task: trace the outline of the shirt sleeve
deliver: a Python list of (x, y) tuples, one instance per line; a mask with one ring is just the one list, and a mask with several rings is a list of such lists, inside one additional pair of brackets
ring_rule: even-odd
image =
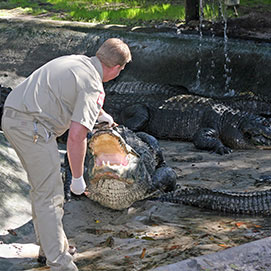
[(104, 98), (105, 94), (103, 89), (100, 90), (91, 88), (93, 89), (84, 90), (80, 90), (78, 93), (74, 109), (71, 120), (77, 122), (78, 122), (83, 125), (88, 129), (92, 131), (100, 111), (103, 105)]

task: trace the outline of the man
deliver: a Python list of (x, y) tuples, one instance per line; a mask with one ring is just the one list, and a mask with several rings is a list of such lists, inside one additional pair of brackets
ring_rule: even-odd
[(96, 120), (109, 122), (112, 127), (114, 120), (102, 109), (104, 97), (103, 83), (115, 78), (131, 59), (131, 55), (128, 45), (119, 39), (112, 38), (105, 41), (93, 57), (78, 55), (62, 56), (47, 63), (35, 71), (12, 91), (8, 96), (5, 102), (2, 123), (2, 128), (6, 137), (17, 153), (27, 174), (31, 187), (30, 196), (31, 194), (33, 220), (37, 241), (40, 246), (40, 255), (45, 255), (48, 265), (52, 271), (62, 271), (78, 270), (69, 252), (69, 247), (62, 223), (64, 196), (63, 185), (60, 173), (60, 161), (56, 139), (68, 129), (67, 151), (73, 177), (71, 187), (72, 192), (76, 194), (82, 194), (86, 186), (83, 176), (83, 167), (86, 149), (86, 138), (88, 131), (92, 130)]

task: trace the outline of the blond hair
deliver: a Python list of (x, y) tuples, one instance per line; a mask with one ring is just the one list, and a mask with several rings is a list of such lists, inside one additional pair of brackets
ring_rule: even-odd
[(103, 43), (96, 53), (96, 55), (100, 61), (104, 64), (109, 67), (113, 67), (117, 65), (118, 65), (122, 66), (131, 61), (131, 53), (129, 48), (128, 45), (121, 40), (117, 38), (110, 38)]

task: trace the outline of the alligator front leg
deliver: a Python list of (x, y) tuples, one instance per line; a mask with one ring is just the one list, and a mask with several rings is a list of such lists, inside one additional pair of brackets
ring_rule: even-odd
[(176, 185), (177, 175), (173, 168), (163, 165), (157, 169), (152, 177), (152, 184), (153, 188), (151, 189), (155, 190), (157, 189), (163, 192), (168, 192), (173, 191), (176, 189)]
[(223, 144), (219, 138), (218, 133), (215, 129), (209, 128), (203, 128), (198, 131), (195, 134), (193, 138), (193, 142), (194, 144), (198, 149), (209, 150), (222, 155), (231, 153), (232, 151), (231, 149)]

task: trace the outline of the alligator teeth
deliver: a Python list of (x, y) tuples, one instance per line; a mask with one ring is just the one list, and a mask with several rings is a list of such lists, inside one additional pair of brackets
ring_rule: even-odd
[(108, 161), (106, 161), (102, 160), (102, 166), (111, 166), (109, 159)]

